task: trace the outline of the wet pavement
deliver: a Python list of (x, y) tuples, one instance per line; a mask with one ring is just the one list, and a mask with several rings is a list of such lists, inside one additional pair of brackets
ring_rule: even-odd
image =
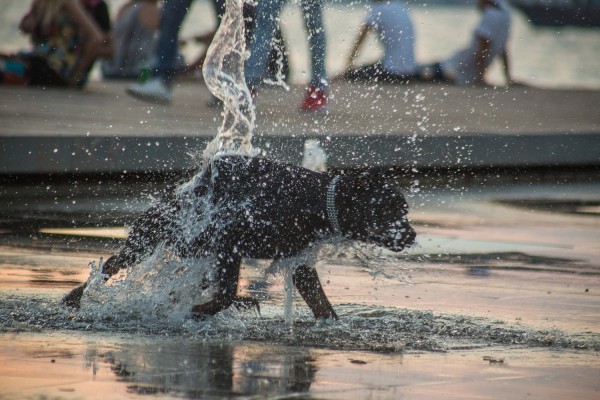
[(207, 399), (238, 398), (395, 399), (538, 398), (542, 399), (596, 398), (598, 389), (597, 376), (600, 364), (597, 354), (540, 350), (507, 349), (494, 347), (483, 350), (436, 353), (413, 352), (386, 354), (357, 351), (343, 352), (311, 348), (267, 345), (256, 343), (233, 343), (211, 344), (172, 338), (122, 337), (115, 338), (94, 334), (81, 335), (28, 333), (24, 334), (5, 334), (0, 346), (2, 361), (0, 365), (1, 395), (5, 398), (109, 398), (114, 399), (145, 398), (190, 398)]
[(431, 182), (425, 179), (408, 190), (413, 222), (419, 234), (419, 245), (373, 271), (364, 267), (372, 260), (360, 253), (341, 255), (327, 252), (318, 267), (326, 291), (341, 318), (338, 323), (314, 323), (304, 305), (296, 299), (294, 324), (288, 327), (283, 320), (283, 277), (264, 274), (266, 262), (248, 262), (242, 271), (241, 290), (261, 299), (261, 314), (231, 312), (204, 322), (184, 320), (176, 327), (140, 321), (83, 316), (61, 309), (57, 300), (89, 275), (88, 262), (112, 254), (128, 231), (123, 227), (148, 205), (159, 184), (35, 183), (4, 187), (0, 201), (0, 336), (0, 398), (138, 398), (150, 396), (165, 398), (441, 398), (598, 398), (600, 363), (600, 239), (600, 181), (593, 177), (520, 177), (520, 183), (507, 183), (506, 177), (488, 176), (462, 183), (454, 179)]

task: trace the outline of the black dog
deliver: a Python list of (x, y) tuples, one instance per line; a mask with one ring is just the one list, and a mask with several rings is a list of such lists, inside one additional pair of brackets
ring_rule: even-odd
[[(407, 220), (408, 206), (400, 191), (383, 182), (314, 172), (300, 167), (273, 162), (265, 159), (241, 156), (222, 156), (213, 161), (207, 173), (197, 176), (186, 185), (189, 190), (175, 191), (143, 214), (135, 223), (121, 252), (107, 260), (102, 272), (111, 275), (150, 256), (158, 244), (163, 243), (182, 257), (214, 257), (217, 289), (215, 297), (207, 303), (194, 306), (191, 312), (197, 316), (212, 315), (233, 305), (240, 307), (258, 306), (257, 300), (237, 296), (240, 263), (243, 257), (263, 259), (282, 259), (296, 255), (316, 244), (321, 239), (335, 235), (342, 235), (350, 239), (378, 244), (396, 252), (413, 243), (416, 235)], [(315, 269), (310, 265), (297, 265), (293, 276), (294, 284), (316, 318), (338, 318), (323, 290)], [(197, 206), (198, 200), (210, 204), (212, 217), (197, 215), (205, 221), (192, 238), (181, 239), (188, 233), (183, 231), (190, 215), (183, 216), (182, 210)], [(70, 306), (78, 307), (85, 284), (64, 297), (63, 302)]]

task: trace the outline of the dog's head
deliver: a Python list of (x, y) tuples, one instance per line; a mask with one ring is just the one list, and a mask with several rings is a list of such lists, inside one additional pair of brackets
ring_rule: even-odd
[(350, 236), (354, 239), (377, 244), (393, 251), (400, 251), (414, 243), (417, 234), (408, 222), (408, 205), (403, 195), (393, 184), (376, 180), (367, 180), (361, 179), (351, 196), (351, 209), (349, 210)]

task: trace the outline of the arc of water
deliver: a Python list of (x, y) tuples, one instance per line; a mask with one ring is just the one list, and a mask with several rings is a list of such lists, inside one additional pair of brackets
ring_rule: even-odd
[(223, 122), (216, 137), (207, 146), (203, 153), (204, 169), (216, 154), (223, 152), (233, 152), (245, 154), (251, 154), (253, 150), (251, 142), (255, 119), (255, 113), (251, 95), (245, 81), (244, 66), (247, 57), (244, 29), (243, 10), (244, 0), (226, 0), (226, 11), (219, 28), (208, 50), (206, 59), (203, 68), (204, 79), (210, 91), (223, 102)]

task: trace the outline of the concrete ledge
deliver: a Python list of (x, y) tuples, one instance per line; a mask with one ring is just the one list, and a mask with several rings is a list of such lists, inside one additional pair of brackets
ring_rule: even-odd
[[(285, 162), (300, 164), (302, 160), (304, 141), (313, 138), (320, 140), (328, 156), (328, 166), (335, 168), (390, 167), (424, 168), (517, 167), (567, 167), (600, 165), (600, 134), (530, 135), (487, 135), (415, 137), (400, 135), (356, 135), (332, 136), (328, 138), (298, 135), (290, 136), (264, 136), (255, 138), (255, 146), (263, 150), (265, 156)], [(192, 158), (188, 154), (203, 150), (210, 137), (107, 137), (0, 137), (0, 147), (2, 151), (0, 170), (1, 174), (137, 172), (165, 172), (182, 170), (192, 166)]]
[[(327, 115), (298, 112), (298, 105), (304, 94), (303, 87), (294, 87), (288, 92), (274, 88), (261, 90), (257, 99), (257, 118), (253, 144), (271, 158), (297, 164), (301, 163), (304, 143), (308, 139), (319, 139), (328, 156), (328, 166), (335, 168), (389, 167), (427, 168), (563, 167), (600, 166), (600, 91), (475, 87), (471, 88), (437, 85), (367, 85), (336, 83), (332, 88), (332, 101)], [(92, 82), (85, 91), (30, 88), (0, 87), (0, 174), (164, 172), (186, 169), (193, 165), (188, 153), (201, 151), (218, 130), (222, 120), (221, 111), (206, 106), (210, 94), (204, 85), (196, 82), (183, 82), (174, 90), (174, 100), (172, 106), (159, 106), (142, 102), (125, 95), (126, 82)]]

